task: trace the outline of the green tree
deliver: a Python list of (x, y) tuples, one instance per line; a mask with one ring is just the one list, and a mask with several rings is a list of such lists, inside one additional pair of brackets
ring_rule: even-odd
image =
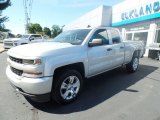
[(52, 30), (52, 36), (51, 34), (52, 38), (54, 38), (62, 32), (62, 30), (58, 25), (53, 25), (52, 28), (51, 32)]
[(44, 27), (43, 31), (45, 35), (46, 35), (50, 37), (51, 37), (51, 30), (49, 28), (45, 27)]
[(0, 1), (0, 31), (6, 32), (10, 30), (6, 29), (5, 28), (4, 22), (7, 22), (8, 21), (8, 17), (6, 16), (2, 17), (2, 10), (4, 10), (8, 7), (12, 5), (11, 4), (10, 0), (5, 0), (7, 1), (3, 0), (5, 1)]
[(28, 32), (32, 34), (41, 33), (43, 32), (42, 29), (41, 25), (37, 23), (33, 24), (31, 23), (28, 27)]

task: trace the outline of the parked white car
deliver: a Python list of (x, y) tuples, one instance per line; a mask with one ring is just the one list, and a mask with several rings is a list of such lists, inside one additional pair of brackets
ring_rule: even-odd
[(19, 92), (25, 96), (37, 101), (41, 102), (46, 101), (53, 99), (59, 103), (64, 104), (69, 103), (75, 100), (79, 94), (82, 89), (83, 83), (85, 79), (122, 66), (125, 65), (129, 72), (134, 72), (137, 70), (139, 63), (139, 58), (143, 55), (144, 51), (144, 46), (143, 42), (137, 41), (122, 41), (120, 35), (119, 30), (114, 28), (101, 27), (97, 27), (92, 29), (77, 29), (66, 31), (62, 33), (58, 36), (51, 42), (46, 42), (26, 45), (13, 48), (8, 51), (8, 56), (9, 56), (7, 60), (9, 64), (7, 68), (6, 73), (9, 79), (12, 86)]
[(4, 39), (3, 44), (4, 42), (4, 49), (8, 49), (19, 45), (29, 44), (27, 43), (43, 42), (44, 41), (42, 35), (38, 34), (26, 34), (28, 35), (24, 35), (20, 38), (12, 38)]

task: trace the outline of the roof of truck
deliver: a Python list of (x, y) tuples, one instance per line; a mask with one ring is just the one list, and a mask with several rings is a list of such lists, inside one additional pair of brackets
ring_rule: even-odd
[(42, 35), (40, 34), (22, 34), (25, 35)]
[[(78, 29), (76, 30), (81, 29), (115, 29), (119, 30), (117, 28), (113, 27), (108, 27), (102, 26), (98, 26), (96, 27), (85, 27), (77, 28), (67, 29), (69, 30), (73, 30)], [(66, 29), (66, 31), (67, 31), (67, 30)]]

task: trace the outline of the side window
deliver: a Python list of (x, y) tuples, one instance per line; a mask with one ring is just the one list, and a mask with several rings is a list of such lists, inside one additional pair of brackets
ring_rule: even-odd
[(37, 39), (41, 39), (41, 35), (34, 35), (34, 38)]
[(32, 40), (36, 39), (35, 38), (34, 35), (31, 35), (29, 39)]
[(109, 39), (106, 29), (100, 29), (102, 30), (97, 30), (94, 34), (91, 40), (92, 41), (94, 39), (102, 39), (104, 45), (107, 44), (109, 44)]
[(115, 44), (117, 44), (121, 42), (120, 36), (118, 31), (116, 30), (110, 30), (111, 35), (112, 39), (112, 43)]

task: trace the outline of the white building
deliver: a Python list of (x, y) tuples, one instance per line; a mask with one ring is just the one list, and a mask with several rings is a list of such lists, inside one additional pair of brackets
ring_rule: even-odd
[[(84, 15), (73, 22), (65, 26), (65, 30), (69, 29), (87, 27), (92, 26), (90, 27), (101, 26), (110, 26), (119, 28), (121, 32), (125, 29), (122, 28), (125, 28), (126, 35), (125, 35), (127, 40), (143, 40), (146, 45), (146, 49), (152, 43), (160, 43), (160, 0), (136, 0), (130, 1), (132, 0), (127, 0), (125, 1), (120, 3), (116, 5), (111, 7), (107, 6), (101, 6), (94, 10)], [(148, 48), (145, 55), (147, 56), (148, 54)]]
[(92, 26), (90, 27), (103, 26), (111, 26), (112, 22), (112, 18), (107, 16), (111, 16), (112, 12), (112, 7), (108, 6), (101, 6), (92, 11), (88, 13), (87, 13), (81, 17), (69, 24), (64, 27), (64, 31), (65, 30), (76, 28), (81, 28), (88, 27)]

